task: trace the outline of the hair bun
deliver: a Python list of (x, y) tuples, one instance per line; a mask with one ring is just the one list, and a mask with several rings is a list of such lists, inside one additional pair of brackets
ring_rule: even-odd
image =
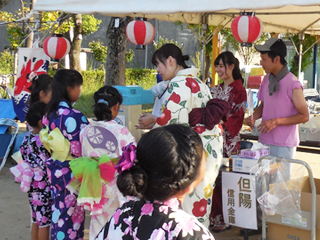
[(184, 61), (188, 61), (190, 59), (189, 56), (190, 55), (183, 55), (183, 59)]

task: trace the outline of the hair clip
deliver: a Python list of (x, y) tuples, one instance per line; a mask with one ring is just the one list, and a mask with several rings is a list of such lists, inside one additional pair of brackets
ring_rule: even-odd
[(28, 77), (27, 82), (31, 82), (38, 79), (38, 75), (34, 72), (31, 72)]
[(107, 105), (109, 105), (108, 101), (107, 101), (103, 99), (100, 99), (96, 102), (99, 103), (103, 103)]

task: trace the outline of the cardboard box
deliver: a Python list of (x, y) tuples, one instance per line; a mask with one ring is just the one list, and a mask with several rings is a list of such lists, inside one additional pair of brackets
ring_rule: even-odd
[[(296, 226), (292, 225), (287, 219), (281, 216), (274, 216), (279, 218), (282, 223), (287, 225), (272, 223), (267, 219), (268, 222), (267, 237), (268, 240), (282, 240), (286, 239), (299, 240), (311, 240), (311, 231), (305, 230)], [(309, 212), (311, 213), (311, 190), (309, 182), (309, 178), (305, 178), (303, 182), (301, 194), (301, 199), (300, 206), (302, 211), (308, 212), (302, 216), (303, 220), (303, 225), (310, 229), (311, 220)], [(316, 209), (316, 239), (320, 239), (320, 183), (320, 179), (314, 179), (317, 191), (316, 202), (316, 206), (318, 206)]]
[(256, 165), (257, 163), (258, 165), (258, 159), (246, 158), (244, 158), (240, 156), (236, 155), (232, 155), (232, 171), (236, 172), (249, 173), (250, 173), (250, 169)]
[(255, 151), (253, 151), (249, 149), (242, 149), (240, 152), (240, 156), (244, 158), (248, 158), (259, 159), (260, 157), (269, 155), (269, 148), (262, 148), (264, 149), (259, 149)]

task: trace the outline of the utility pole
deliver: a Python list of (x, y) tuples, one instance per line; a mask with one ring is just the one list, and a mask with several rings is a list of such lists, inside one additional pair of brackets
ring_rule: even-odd
[[(27, 40), (26, 47), (28, 48), (32, 48), (34, 37), (34, 32), (30, 30), (29, 31), (30, 33), (28, 38)], [(37, 0), (30, 0), (30, 11), (32, 11), (34, 5), (36, 1)], [(32, 16), (34, 17), (32, 18), (35, 23), (36, 17), (36, 16)], [(37, 23), (33, 24), (36, 25), (36, 24)], [(28, 21), (30, 21), (29, 19)], [(23, 12), (23, 9), (22, 10)]]

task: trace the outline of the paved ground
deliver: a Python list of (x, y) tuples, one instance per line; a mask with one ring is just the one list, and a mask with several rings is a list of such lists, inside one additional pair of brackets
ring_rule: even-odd
[[(14, 165), (13, 160), (9, 160), (3, 169), (0, 173), (0, 240), (17, 240), (21, 239), (26, 240), (30, 239), (30, 218), (27, 194), (20, 191), (19, 185), (14, 182), (14, 179), (8, 169)], [(298, 151), (296, 157), (298, 159), (306, 161), (312, 168), (315, 177), (320, 178), (320, 153), (307, 153)], [(216, 240), (240, 240), (244, 238), (239, 233), (240, 228), (233, 227), (232, 229), (218, 234), (214, 233)], [(251, 240), (258, 240), (261, 235), (255, 235), (248, 238)]]

